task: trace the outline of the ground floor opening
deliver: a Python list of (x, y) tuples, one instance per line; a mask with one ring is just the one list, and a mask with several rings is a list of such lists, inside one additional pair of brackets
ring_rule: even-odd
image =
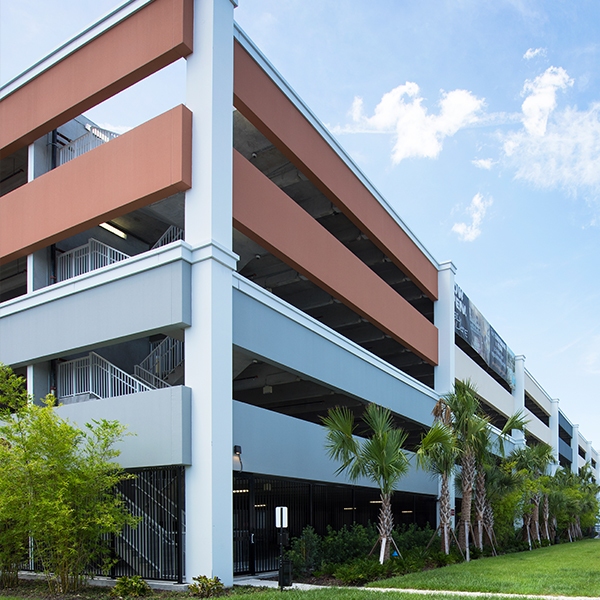
[[(249, 473), (234, 473), (233, 496), (234, 574), (254, 574), (278, 569), (279, 555), (278, 533), (275, 527), (275, 507), (288, 506), (289, 538), (300, 536), (305, 526), (311, 525), (319, 535), (325, 534), (328, 525), (337, 530), (346, 525), (376, 523), (380, 506), (380, 498), (378, 489), (275, 477)], [(394, 523), (398, 525), (415, 523), (418, 527), (436, 526), (436, 497), (397, 491), (393, 498)]]

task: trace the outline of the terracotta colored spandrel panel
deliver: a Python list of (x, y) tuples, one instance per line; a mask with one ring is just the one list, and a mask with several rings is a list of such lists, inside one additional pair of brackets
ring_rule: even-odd
[(294, 164), (310, 179), (312, 183), (387, 255), (403, 271), (408, 274), (417, 286), (433, 300), (437, 300), (437, 268), (371, 193), (327, 142), (236, 40), (234, 59), (234, 106)]
[(117, 25), (53, 66), (0, 102), (0, 158), (32, 142), (55, 128), (180, 58), (189, 55), (193, 49), (193, 35), (192, 24), (193, 0), (155, 0)]
[(178, 106), (119, 137), (47, 173), (27, 184), (0, 198), (0, 262), (5, 263), (78, 233), (102, 222), (117, 217), (191, 187), (191, 132), (192, 114), (185, 106)]
[(235, 227), (320, 287), (431, 364), (437, 364), (437, 328), (424, 317), (367, 266), (249, 162), (234, 150), (234, 186), (233, 215)]

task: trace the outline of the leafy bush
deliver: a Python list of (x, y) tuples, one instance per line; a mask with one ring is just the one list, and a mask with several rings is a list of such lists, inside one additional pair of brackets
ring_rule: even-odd
[(18, 583), (18, 573), (19, 565), (27, 558), (27, 551), (28, 539), (25, 531), (12, 519), (8, 519), (0, 524), (0, 588), (10, 588), (15, 587)]
[(202, 598), (206, 598), (218, 596), (223, 594), (225, 590), (224, 586), (218, 577), (209, 578), (202, 575), (197, 577), (192, 578), (195, 583), (189, 585), (188, 588), (191, 596)]
[(441, 567), (462, 562), (463, 560), (459, 550), (455, 547), (451, 547), (450, 552), (447, 556), (441, 549), (429, 549), (427, 560), (427, 566), (434, 568)]
[[(12, 379), (8, 368), (0, 365), (0, 491), (0, 546), (5, 549), (14, 547), (19, 559), (23, 540), (30, 536), (34, 541), (34, 553), (41, 564), (51, 591), (57, 593), (64, 593), (78, 589), (86, 580), (86, 570), (93, 564), (105, 569), (111, 566), (110, 547), (104, 540), (107, 534), (120, 532), (124, 524), (135, 525), (138, 521), (128, 513), (124, 504), (114, 493), (114, 488), (120, 481), (129, 477), (114, 461), (120, 452), (113, 447), (125, 436), (125, 427), (114, 421), (101, 420), (92, 422), (80, 429), (60, 417), (53, 407), (55, 397), (48, 395), (43, 406), (21, 402), (21, 396), (13, 390)], [(1, 569), (6, 570), (7, 561), (3, 556)]]
[(355, 559), (367, 556), (375, 544), (378, 538), (378, 534), (375, 527), (372, 525), (365, 527), (359, 524), (354, 524), (349, 528), (344, 525), (341, 529), (336, 531), (330, 526), (327, 527), (327, 532), (323, 540), (322, 548), (323, 550), (323, 559), (325, 563), (341, 564)]
[(136, 575), (130, 577), (126, 576), (120, 577), (117, 580), (115, 585), (110, 592), (111, 596), (121, 598), (134, 598), (146, 596), (153, 592), (147, 582), (141, 577)]
[(429, 543), (435, 532), (428, 524), (423, 528), (419, 528), (416, 524), (412, 523), (408, 525), (402, 525), (396, 528), (393, 533), (393, 538), (401, 553), (404, 554), (404, 550), (408, 550), (417, 547), (425, 548)]
[(287, 553), (287, 558), (292, 562), (292, 571), (294, 577), (305, 576), (312, 573), (321, 566), (322, 560), (322, 543), (321, 539), (312, 526), (306, 526), (303, 530), (301, 536), (292, 540), (290, 549)]
[(383, 578), (387, 577), (394, 573), (390, 563), (395, 562), (391, 560), (381, 565), (377, 559), (373, 557), (359, 559), (337, 566), (333, 574), (339, 580), (348, 585), (362, 585)]

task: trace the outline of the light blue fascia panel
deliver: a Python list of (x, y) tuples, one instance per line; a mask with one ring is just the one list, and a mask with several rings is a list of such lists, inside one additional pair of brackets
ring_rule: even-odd
[(72, 283), (68, 281), (38, 291), (0, 310), (0, 362), (14, 366), (29, 364), (128, 340), (151, 334), (189, 326), (191, 322), (190, 264), (182, 259), (120, 275), (120, 268), (129, 266), (119, 262), (112, 271), (92, 272)]
[[(234, 401), (233, 408), (233, 443), (242, 447), (242, 463), (244, 471), (268, 475), (337, 483), (349, 483), (345, 476), (336, 476), (335, 472), (339, 465), (328, 458), (325, 448), (325, 429), (321, 426), (240, 402)], [(409, 473), (399, 482), (398, 489), (403, 491), (424, 494), (437, 495), (437, 482), (428, 473), (416, 469), (414, 455), (411, 454), (411, 467)], [(373, 483), (364, 477), (357, 484), (373, 488)], [(239, 464), (234, 464), (234, 470), (239, 470)]]
[(191, 464), (191, 390), (183, 385), (105, 399), (95, 400), (60, 406), (56, 409), (59, 415), (82, 428), (89, 422), (102, 419), (115, 420), (126, 426), (129, 434), (117, 447), (122, 454), (116, 459), (123, 468), (133, 468)]
[(352, 348), (353, 344), (336, 341), (337, 334), (312, 320), (290, 312), (286, 314), (235, 288), (233, 302), (233, 337), (234, 345), (256, 356), (306, 378), (313, 380), (367, 402), (374, 402), (410, 419), (429, 426), (433, 420), (431, 413), (436, 400), (435, 393), (424, 390), (424, 386), (418, 382), (411, 383), (410, 378), (361, 348)]

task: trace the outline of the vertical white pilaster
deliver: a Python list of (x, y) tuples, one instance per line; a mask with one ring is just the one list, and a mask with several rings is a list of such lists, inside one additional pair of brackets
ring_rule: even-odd
[[(519, 355), (515, 357), (515, 387), (512, 392), (513, 400), (513, 415), (519, 411), (524, 412), (525, 406), (525, 356)], [(516, 447), (525, 447), (525, 436), (523, 431), (513, 430), (511, 435), (515, 441)]]
[(191, 277), (192, 325), (185, 333), (185, 382), (192, 390), (192, 465), (186, 469), (186, 581), (197, 575), (218, 576), (227, 587), (233, 584), (232, 461), (232, 275), (236, 262), (232, 250), (232, 110), (233, 88), (233, 1), (229, 0), (194, 0), (194, 52), (187, 60), (186, 104), (193, 114), (192, 163), (192, 189), (186, 192), (185, 213), (185, 240), (192, 246), (193, 258)]
[(440, 264), (438, 275), (438, 299), (434, 306), (434, 323), (438, 330), (438, 364), (435, 368), (434, 378), (435, 382), (435, 391), (440, 395), (453, 391), (455, 379), (455, 319), (454, 315), (455, 297), (454, 289), (456, 268), (450, 260)]
[(573, 474), (578, 474), (579, 470), (579, 425), (573, 425), (573, 431), (571, 443), (572, 457), (571, 470)]
[[(27, 182), (34, 180), (35, 166), (35, 147), (33, 143), (28, 146), (27, 175)], [(34, 291), (34, 280), (33, 276), (34, 270), (34, 264), (33, 255), (27, 255), (27, 293)], [(29, 379), (29, 372), (28, 374), (28, 381)]]
[(32, 398), (34, 403), (38, 403), (50, 393), (50, 362), (43, 362), (27, 366), (27, 393)]
[[(453, 391), (455, 379), (455, 319), (454, 315), (455, 299), (455, 280), (456, 268), (450, 260), (440, 264), (438, 272), (438, 299), (434, 305), (434, 322), (438, 330), (438, 363), (434, 373), (435, 391), (440, 395)], [(455, 508), (455, 492), (454, 477), (450, 477), (449, 486), (451, 507)], [(441, 478), (438, 482), (438, 499), (441, 491)], [(437, 523), (439, 526), (439, 501), (437, 507)], [(455, 528), (455, 516), (451, 520), (451, 525)]]
[(559, 461), (559, 399), (551, 399), (551, 412), (549, 421), (549, 425), (551, 440), (551, 444), (553, 451), (553, 455), (556, 463), (551, 467), (552, 473), (550, 474), (554, 475), (558, 467)]

